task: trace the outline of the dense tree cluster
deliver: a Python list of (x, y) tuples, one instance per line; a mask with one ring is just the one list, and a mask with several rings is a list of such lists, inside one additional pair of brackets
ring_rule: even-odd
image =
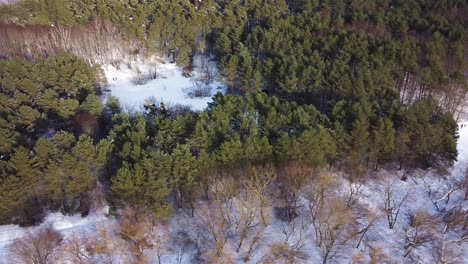
[(17, 146), (30, 146), (32, 142), (42, 135), (46, 136), (49, 129), (65, 129), (70, 131), (75, 116), (80, 113), (88, 113), (96, 118), (101, 117), (100, 101), (96, 94), (96, 88), (99, 84), (98, 72), (97, 68), (92, 67), (85, 63), (75, 56), (69, 54), (62, 53), (32, 62), (21, 59), (0, 60), (0, 126), (1, 132), (0, 153), (8, 154)]
[[(24, 214), (40, 214), (43, 208), (58, 209), (68, 212), (84, 211), (88, 210), (82, 195), (96, 187), (97, 180), (111, 150), (110, 143), (104, 139), (95, 145), (100, 119), (103, 113), (103, 107), (96, 93), (99, 85), (98, 71), (73, 55), (62, 53), (32, 62), (21, 59), (0, 60), (0, 144), (1, 166), (0, 187), (2, 195), (1, 200), (1, 222), (15, 221), (22, 223), (26, 218), (19, 217)], [(85, 134), (93, 136), (95, 140)]]
[(93, 203), (91, 195), (91, 191), (96, 187), (97, 181), (103, 168), (107, 161), (111, 148), (109, 141), (103, 139), (95, 145), (89, 136), (82, 135), (77, 139), (71, 134), (64, 132), (58, 132), (52, 141), (45, 139), (38, 139), (32, 151), (22, 147), (17, 148), (9, 161), (1, 161), (0, 189), (2, 194), (0, 201), (0, 222), (4, 223), (13, 222), (24, 224), (32, 224), (36, 221), (40, 220), (44, 209), (59, 210), (70, 213), (77, 212), (87, 212)]

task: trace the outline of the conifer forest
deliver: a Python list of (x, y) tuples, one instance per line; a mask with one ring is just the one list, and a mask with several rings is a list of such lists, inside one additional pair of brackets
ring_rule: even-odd
[(354, 264), (431, 263), (437, 264), (468, 263), (468, 2), (459, 0), (0, 0), (0, 264), (187, 263), (237, 264), (350, 263)]

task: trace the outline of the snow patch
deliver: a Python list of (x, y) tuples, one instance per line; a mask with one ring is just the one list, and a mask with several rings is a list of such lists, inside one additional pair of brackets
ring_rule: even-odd
[[(218, 71), (214, 61), (208, 57), (196, 55), (194, 59), (194, 67), (191, 72), (187, 71), (166, 59), (155, 58), (143, 62), (139, 60), (132, 63), (127, 63), (114, 66), (112, 65), (104, 65), (103, 69), (109, 85), (107, 90), (104, 94), (103, 101), (110, 95), (117, 97), (124, 109), (140, 111), (148, 99), (158, 101), (162, 101), (167, 105), (185, 105), (196, 111), (200, 111), (207, 107), (213, 96), (218, 92), (225, 93), (225, 88), (218, 78)], [(204, 88), (207, 92), (204, 97), (193, 97), (189, 96), (190, 91), (196, 88)]]
[(65, 238), (73, 232), (78, 233), (89, 233), (94, 232), (99, 224), (109, 225), (113, 220), (106, 216), (108, 213), (109, 209), (107, 206), (99, 210), (91, 213), (87, 217), (83, 217), (79, 214), (73, 215), (63, 215), (62, 213), (58, 212), (49, 213), (41, 225), (26, 228), (15, 225), (0, 225), (0, 263), (8, 263), (9, 252), (8, 247), (15, 239), (23, 237), (29, 232), (33, 232), (47, 225), (51, 225), (63, 234)]

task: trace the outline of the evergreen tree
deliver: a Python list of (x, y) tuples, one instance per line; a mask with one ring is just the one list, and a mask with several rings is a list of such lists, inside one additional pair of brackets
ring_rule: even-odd
[(33, 206), (37, 206), (37, 204), (29, 204), (28, 200), (39, 195), (38, 177), (32, 165), (27, 149), (18, 147), (8, 163), (1, 161), (0, 164), (0, 190), (1, 195), (0, 198), (0, 223), (9, 223), (13, 222), (22, 224), (26, 223), (30, 224), (29, 220), (26, 216), (33, 214), (32, 211), (36, 211)]
[(373, 136), (372, 134), (373, 142), (373, 146), (371, 146), (371, 152), (374, 157), (375, 162), (374, 168), (376, 169), (378, 165), (391, 161), (393, 153), (395, 149), (395, 141), (396, 133), (391, 120), (387, 118), (379, 119), (377, 126), (373, 131)]
[(194, 208), (194, 203), (195, 197), (194, 197), (197, 180), (199, 174), (198, 169), (198, 163), (196, 158), (191, 153), (188, 145), (178, 145), (172, 154), (172, 171), (169, 183), (175, 193), (177, 203), (179, 208), (182, 207), (184, 202), (189, 202), (193, 211)]

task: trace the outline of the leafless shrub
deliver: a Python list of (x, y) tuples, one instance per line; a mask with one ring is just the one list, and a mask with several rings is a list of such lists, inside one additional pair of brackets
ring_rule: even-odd
[(143, 252), (147, 249), (155, 248), (159, 259), (160, 260), (164, 244), (164, 237), (157, 233), (152, 232), (156, 230), (161, 230), (163, 229), (153, 225), (153, 220), (151, 215), (143, 210), (140, 210), (129, 207), (127, 207), (120, 212), (120, 217), (118, 223), (118, 233), (128, 244), (131, 252), (134, 257), (136, 262), (143, 263), (147, 261)]
[(380, 247), (374, 247), (370, 246), (370, 264), (392, 264), (394, 263), (388, 255), (383, 252), (383, 248), (379, 246)]
[(10, 248), (10, 252), (14, 263), (35, 264), (48, 264), (57, 263), (59, 257), (61, 253), (60, 247), (63, 240), (63, 238), (61, 234), (51, 226), (47, 226), (35, 232), (28, 232), (25, 237), (19, 238), (14, 241)]
[(208, 85), (201, 79), (197, 79), (192, 81), (193, 86), (188, 88), (184, 89), (184, 92), (187, 94), (188, 98), (200, 98), (207, 97), (211, 96), (211, 92), (212, 88)]
[(404, 256), (406, 257), (411, 253), (412, 249), (419, 247), (429, 242), (434, 238), (439, 220), (437, 217), (431, 215), (424, 211), (419, 210), (415, 213), (410, 215), (410, 228), (405, 228), (405, 247), (406, 252)]
[(305, 251), (296, 249), (292, 247), (285, 242), (279, 242), (271, 245), (266, 253), (261, 259), (258, 263), (261, 264), (266, 264), (283, 263), (288, 264), (301, 263), (305, 263), (305, 260), (309, 257)]

